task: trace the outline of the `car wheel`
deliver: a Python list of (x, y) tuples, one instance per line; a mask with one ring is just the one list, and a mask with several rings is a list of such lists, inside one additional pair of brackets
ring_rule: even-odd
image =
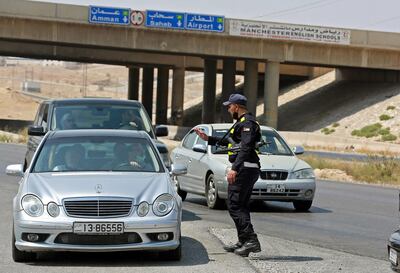
[(174, 176), (173, 179), (175, 189), (179, 196), (180, 196), (182, 200), (183, 202), (186, 198), (187, 194), (187, 192), (180, 189), (179, 182), (176, 176)]
[(174, 250), (159, 252), (159, 256), (162, 260), (169, 261), (179, 261), (181, 260), (182, 252), (182, 247), (181, 238), (179, 241), (180, 243), (178, 247), (179, 248), (174, 249)]
[(36, 260), (36, 253), (30, 252), (21, 251), (16, 248), (15, 243), (16, 242), (14, 232), (13, 230), (12, 237), (12, 257), (15, 263), (16, 262), (20, 263), (27, 262), (32, 262)]
[(310, 201), (293, 201), (294, 208), (298, 211), (308, 211), (310, 209), (312, 204), (312, 200)]
[(219, 209), (223, 207), (223, 200), (218, 197), (218, 193), (213, 174), (211, 174), (207, 177), (206, 184), (205, 195), (207, 200), (207, 204), (209, 208), (214, 209)]

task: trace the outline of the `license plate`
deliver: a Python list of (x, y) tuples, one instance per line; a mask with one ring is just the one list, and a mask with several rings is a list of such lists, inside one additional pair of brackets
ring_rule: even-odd
[(270, 193), (284, 193), (285, 191), (285, 186), (280, 184), (275, 184), (271, 185), (267, 185), (267, 192)]
[(397, 265), (397, 251), (395, 249), (391, 248), (390, 247), (389, 254), (389, 260), (395, 265)]
[(98, 235), (120, 234), (124, 232), (124, 223), (117, 222), (109, 223), (108, 223), (86, 222), (75, 222), (73, 225), (73, 232), (79, 234), (84, 234), (91, 235), (89, 234)]

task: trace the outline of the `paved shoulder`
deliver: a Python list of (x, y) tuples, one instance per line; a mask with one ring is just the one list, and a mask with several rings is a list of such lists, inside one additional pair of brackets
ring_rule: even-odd
[[(382, 273), (391, 272), (390, 266), (390, 262), (367, 257), (360, 256), (310, 245), (258, 234), (262, 247), (262, 252), (250, 255), (247, 259), (252, 266), (261, 272), (276, 273), (280, 272), (291, 273), (306, 273), (310, 272), (317, 273), (344, 272), (342, 273), (374, 273), (378, 272)], [(236, 241), (236, 234), (234, 229), (212, 228), (209, 231), (216, 236), (223, 244), (228, 244)], [(234, 256), (236, 254), (229, 254)]]

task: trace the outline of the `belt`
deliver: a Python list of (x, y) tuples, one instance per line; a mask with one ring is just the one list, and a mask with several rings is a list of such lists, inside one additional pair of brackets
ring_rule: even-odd
[(259, 168), (259, 164), (257, 163), (248, 162), (244, 162), (243, 165), (244, 167), (249, 168)]

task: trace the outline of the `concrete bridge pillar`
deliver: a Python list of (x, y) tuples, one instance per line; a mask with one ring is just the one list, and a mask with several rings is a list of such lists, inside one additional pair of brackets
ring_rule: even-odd
[(157, 89), (156, 110), (156, 124), (167, 124), (167, 120), (168, 100), (168, 93), (169, 73), (169, 69), (166, 67), (159, 67), (157, 73)]
[(202, 115), (202, 123), (213, 123), (215, 120), (215, 111), (216, 83), (217, 63), (217, 59), (204, 59), (204, 77), (203, 92)]
[(184, 94), (185, 72), (185, 68), (181, 67), (176, 67), (173, 71), (173, 79), (172, 94), (171, 117), (171, 121), (173, 125), (183, 126), (183, 112)]
[(140, 68), (134, 67), (129, 67), (128, 70), (128, 100), (138, 100), (139, 96), (139, 73)]
[(151, 120), (152, 118), (153, 98), (153, 92), (154, 72), (154, 68), (152, 67), (144, 67), (143, 70), (142, 91), (142, 102), (150, 118)]
[[(223, 73), (222, 90), (222, 94), (221, 96), (222, 102), (227, 101), (229, 97), (235, 90), (235, 84), (236, 64), (236, 60), (234, 59), (224, 59), (223, 62)], [(221, 112), (221, 121), (224, 122), (232, 122), (232, 118), (228, 111), (225, 110), (227, 109), (222, 109)]]
[(247, 103), (247, 107), (250, 113), (251, 112), (255, 117), (256, 115), (257, 100), (258, 86), (258, 65), (257, 61), (251, 60), (245, 60), (244, 90), (244, 94), (247, 98), (248, 99)]
[(279, 66), (280, 66), (279, 62), (267, 61), (265, 66), (264, 87), (264, 115), (263, 119), (266, 125), (277, 129), (278, 121), (278, 107), (279, 85)]

